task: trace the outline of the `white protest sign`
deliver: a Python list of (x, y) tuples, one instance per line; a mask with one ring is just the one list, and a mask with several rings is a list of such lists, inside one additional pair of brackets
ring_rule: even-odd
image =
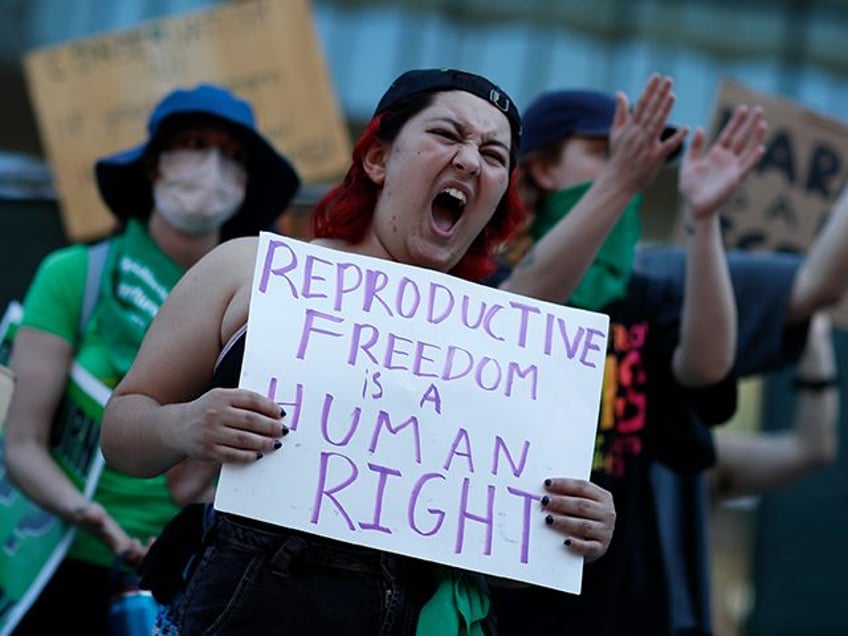
[(608, 316), (534, 300), (464, 281), (445, 274), (325, 248), (269, 233), (261, 234), (250, 304), (250, 317), (240, 386), (267, 395), (285, 408), (291, 433), (283, 439), (283, 448), (250, 465), (225, 465), (217, 490), (216, 509), (343, 541), (570, 592), (580, 591), (583, 560), (563, 547), (564, 536), (546, 525), (541, 502), (546, 478), (567, 476), (588, 479), (595, 437), (608, 331)]

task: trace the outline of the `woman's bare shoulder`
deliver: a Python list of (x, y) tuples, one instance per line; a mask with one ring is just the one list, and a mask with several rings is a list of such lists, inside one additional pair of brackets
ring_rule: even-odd
[(206, 254), (188, 270), (171, 292), (159, 313), (169, 317), (173, 314), (185, 316), (201, 310), (207, 316), (222, 316), (233, 298), (237, 296), (242, 288), (249, 289), (253, 273), (257, 244), (257, 238), (239, 238), (220, 244)]
[(218, 246), (213, 252), (217, 252), (214, 265), (210, 274), (219, 286), (220, 300), (225, 304), (221, 315), (220, 334), (222, 343), (227, 342), (235, 331), (247, 321), (251, 284), (259, 242), (257, 237), (245, 237), (228, 241)]
[(258, 237), (243, 237), (228, 240), (215, 247), (206, 257), (213, 257), (218, 261), (236, 263), (244, 259), (254, 260), (258, 246)]

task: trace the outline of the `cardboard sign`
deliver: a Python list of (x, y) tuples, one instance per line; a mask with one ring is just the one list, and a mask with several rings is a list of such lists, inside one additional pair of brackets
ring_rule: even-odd
[[(806, 252), (834, 206), (848, 179), (848, 124), (816, 113), (783, 98), (754, 91), (731, 81), (723, 81), (712, 118), (711, 138), (715, 136), (738, 104), (763, 105), (769, 128), (765, 142), (766, 151), (762, 160), (746, 178), (722, 210), (725, 244), (728, 249)], [(848, 301), (844, 300), (833, 316), (842, 327), (848, 326)]]
[(291, 159), (305, 181), (334, 180), (345, 172), (350, 162), (350, 142), (315, 33), (308, 0), (248, 0), (174, 18), (145, 22), (137, 28), (34, 51), (25, 56), (25, 72), (39, 127), (57, 185), (66, 232), (72, 240), (84, 240), (105, 234), (113, 225), (112, 217), (99, 197), (93, 175), (94, 161), (103, 156), (132, 147), (146, 140), (146, 122), (152, 108), (171, 89), (209, 82), (224, 85), (252, 103), (260, 131)]
[(562, 534), (546, 526), (540, 501), (547, 477), (589, 478), (607, 344), (608, 316), (530, 299), (427, 270), (324, 248), (269, 233), (261, 234), (251, 297), (249, 325), (240, 386), (265, 394), (283, 406), (290, 429), (281, 449), (249, 465), (225, 465), (218, 487), (215, 506), (221, 510), (352, 543), (570, 592), (580, 592), (583, 559), (566, 551)]

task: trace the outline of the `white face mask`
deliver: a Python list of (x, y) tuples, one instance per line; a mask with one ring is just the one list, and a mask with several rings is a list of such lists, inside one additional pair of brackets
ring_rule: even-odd
[(156, 208), (170, 225), (183, 232), (193, 235), (204, 235), (219, 228), (236, 213), (244, 200), (247, 177), (246, 169), (239, 163), (222, 155), (218, 148), (210, 148), (201, 150), (182, 149), (162, 152), (159, 158), (159, 175), (153, 186), (153, 195)]

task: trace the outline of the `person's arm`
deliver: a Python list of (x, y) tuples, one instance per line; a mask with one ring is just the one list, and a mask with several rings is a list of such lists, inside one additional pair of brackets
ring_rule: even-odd
[(501, 289), (552, 302), (565, 302), (571, 295), (595, 257), (599, 248), (631, 199), (651, 181), (668, 156), (681, 144), (688, 131), (683, 127), (665, 141), (659, 139), (674, 102), (670, 78), (653, 75), (631, 113), (628, 109), (627, 97), (620, 93), (616, 94), (616, 111), (610, 135), (610, 157), (604, 169), (572, 211), (557, 223), (545, 236), (541, 238), (501, 285)]
[(148, 477), (163, 473), (187, 457), (215, 462), (250, 462), (277, 448), (284, 431), (280, 409), (272, 400), (249, 390), (219, 388), (208, 390), (222, 341), (236, 330), (246, 319), (256, 248), (256, 240), (242, 239), (223, 244), (208, 254), (189, 270), (168, 296), (147, 333), (131, 369), (114, 391), (106, 407), (101, 433), (102, 449), (108, 463), (119, 470), (135, 476)]
[(140, 559), (145, 549), (138, 540), (130, 538), (101, 505), (86, 498), (53, 459), (48, 450), (53, 417), (62, 399), (73, 354), (73, 345), (61, 337), (29, 327), (22, 327), (16, 332), (10, 366), (17, 381), (8, 410), (5, 452), (6, 468), (11, 479), (30, 499), (52, 514), (98, 537), (115, 553), (126, 553), (131, 562)]
[[(720, 430), (715, 432), (717, 462), (710, 475), (711, 489), (716, 497), (727, 498), (759, 494), (782, 487), (832, 462), (836, 456), (838, 441), (837, 425), (840, 405), (838, 384), (834, 383), (811, 390), (799, 385), (792, 430), (746, 434)], [(797, 368), (798, 378), (814, 381), (830, 381), (836, 377), (837, 372), (829, 319), (824, 314), (817, 314), (813, 320), (806, 347)]]
[(722, 240), (718, 210), (741, 180), (761, 158), (766, 127), (762, 119), (762, 109), (739, 106), (714, 143), (705, 153), (705, 135), (702, 129), (697, 130), (681, 166), (679, 188), (683, 198), (687, 256), (683, 305), (681, 315), (680, 340), (673, 354), (672, 367), (676, 381), (685, 386), (701, 386), (721, 381), (731, 369), (735, 353), (737, 324), (734, 296)]
[(41, 264), (25, 298), (23, 321), (14, 338), (10, 366), (16, 380), (7, 416), (7, 435), (5, 447), (5, 459), (9, 477), (31, 499), (51, 513), (100, 539), (115, 553), (127, 552), (131, 561), (141, 557), (145, 549), (138, 541), (130, 538), (99, 503), (88, 500), (53, 459), (49, 451), (49, 442), (55, 415), (63, 398), (79, 332), (87, 265), (89, 261), (87, 247), (76, 245), (53, 252)]
[(786, 317), (787, 323), (796, 323), (805, 321), (817, 311), (829, 307), (839, 301), (848, 287), (848, 187), (847, 185), (838, 198), (829, 218), (809, 248), (794, 282)]
[(73, 345), (61, 337), (27, 327), (20, 327), (15, 338), (10, 365), (16, 379), (16, 384), (10, 404), (7, 421), (6, 466), (11, 479), (36, 503), (65, 520), (73, 521), (78, 511), (86, 507), (87, 501), (50, 456), (48, 450), (52, 420), (64, 393), (73, 353)]

